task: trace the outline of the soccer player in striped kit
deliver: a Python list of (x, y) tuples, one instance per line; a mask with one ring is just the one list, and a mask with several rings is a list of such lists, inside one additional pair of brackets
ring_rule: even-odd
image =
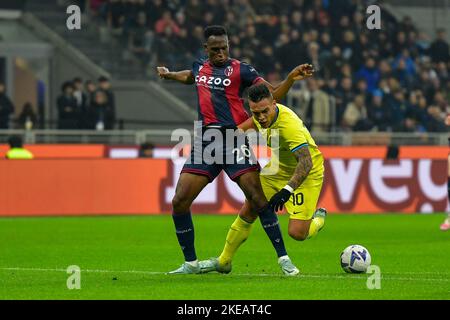
[[(269, 205), (261, 186), (259, 175), (260, 168), (253, 155), (243, 132), (238, 133), (232, 144), (226, 143), (225, 134), (227, 130), (236, 130), (238, 125), (248, 119), (249, 115), (244, 108), (242, 96), (244, 89), (256, 83), (265, 83), (273, 94), (274, 98), (279, 100), (285, 95), (296, 80), (301, 80), (312, 75), (312, 66), (306, 64), (298, 66), (291, 71), (285, 80), (275, 87), (264, 80), (252, 66), (235, 59), (230, 58), (227, 32), (223, 26), (209, 26), (204, 30), (205, 42), (204, 46), (208, 59), (195, 61), (191, 70), (171, 72), (165, 67), (157, 67), (160, 78), (173, 80), (190, 85), (195, 84), (198, 98), (198, 110), (199, 118), (202, 122), (202, 135), (196, 137), (191, 153), (181, 172), (172, 202), (173, 208), (172, 215), (179, 244), (183, 252), (185, 261), (181, 266), (169, 274), (188, 274), (201, 273), (194, 245), (194, 226), (192, 221), (190, 208), (192, 203), (205, 186), (216, 178), (222, 170), (241, 188), (253, 212), (259, 216), (261, 222), (277, 253), (282, 271), (288, 275), (294, 275), (299, 272), (287, 254), (276, 215)], [(198, 139), (217, 129), (224, 134), (222, 151), (224, 157), (234, 156), (232, 163), (228, 161), (212, 163), (203, 158), (204, 152), (211, 142)], [(239, 235), (249, 231), (248, 222), (241, 219), (234, 222), (233, 227)]]

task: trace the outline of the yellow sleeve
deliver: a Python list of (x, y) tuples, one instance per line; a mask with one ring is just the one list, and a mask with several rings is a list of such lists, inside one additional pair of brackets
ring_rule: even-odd
[(300, 119), (296, 118), (291, 115), (286, 117), (283, 125), (283, 134), (282, 132), (283, 138), (284, 146), (292, 152), (293, 152), (303, 147), (307, 147), (309, 145), (307, 137), (305, 133), (303, 124)]

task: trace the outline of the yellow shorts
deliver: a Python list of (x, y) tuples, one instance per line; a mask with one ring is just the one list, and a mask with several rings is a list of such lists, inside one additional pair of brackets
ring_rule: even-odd
[[(316, 208), (323, 183), (323, 178), (310, 178), (308, 177), (301, 186), (296, 189), (290, 199), (285, 204), (286, 211), (289, 213), (290, 219), (307, 220), (311, 220)], [(284, 178), (277, 178), (273, 176), (261, 175), (260, 177), (263, 190), (265, 195), (268, 200), (286, 185), (289, 180)]]

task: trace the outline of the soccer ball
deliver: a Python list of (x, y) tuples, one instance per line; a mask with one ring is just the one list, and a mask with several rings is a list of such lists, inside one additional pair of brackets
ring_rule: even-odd
[(365, 273), (370, 265), (371, 263), (371, 256), (368, 250), (364, 247), (360, 245), (351, 245), (344, 249), (340, 256), (340, 260), (341, 266), (345, 272), (350, 273)]

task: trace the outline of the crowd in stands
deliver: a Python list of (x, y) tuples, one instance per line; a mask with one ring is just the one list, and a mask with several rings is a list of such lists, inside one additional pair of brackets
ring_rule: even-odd
[(105, 77), (100, 77), (97, 84), (89, 79), (83, 83), (82, 79), (77, 77), (70, 81), (64, 82), (61, 88), (62, 92), (57, 100), (58, 118), (58, 129), (74, 129), (109, 130), (114, 128), (115, 120), (115, 96), (111, 89), (111, 85), (109, 79)]
[(0, 82), (0, 129), (30, 129), (35, 128), (39, 125), (38, 122), (38, 115), (33, 106), (30, 102), (26, 102), (23, 106), (20, 112), (16, 118), (15, 114), (16, 108), (12, 99), (8, 96), (6, 91), (6, 87), (4, 83)]
[[(78, 77), (70, 81), (62, 83), (61, 92), (56, 101), (57, 111), (56, 127), (59, 129), (69, 129), (76, 130), (80, 129), (101, 130), (105, 130), (114, 129), (116, 119), (115, 114), (115, 97), (109, 79), (105, 77), (100, 77), (97, 83), (88, 79), (84, 84), (82, 79)], [(14, 102), (7, 96), (5, 85), (0, 82), (0, 129), (33, 129), (49, 127), (48, 125), (42, 125), (39, 121), (39, 114), (30, 102), (25, 103), (20, 112), (16, 117)]]
[(220, 24), (228, 28), (231, 57), (251, 63), (269, 81), (278, 82), (295, 66), (302, 63), (312, 63), (317, 70), (315, 78), (303, 83), (296, 98), (294, 108), (314, 130), (430, 132), (445, 132), (444, 119), (449, 112), (450, 90), (450, 55), (445, 30), (438, 30), (435, 39), (417, 29), (410, 17), (406, 17), (399, 21), (383, 8), (381, 30), (369, 30), (366, 26), (366, 9), (369, 1), (356, 0), (167, 0), (90, 0), (91, 10), (104, 20), (109, 27), (146, 66), (164, 65), (175, 70), (189, 68), (194, 60), (203, 56), (203, 30), (206, 25)]

